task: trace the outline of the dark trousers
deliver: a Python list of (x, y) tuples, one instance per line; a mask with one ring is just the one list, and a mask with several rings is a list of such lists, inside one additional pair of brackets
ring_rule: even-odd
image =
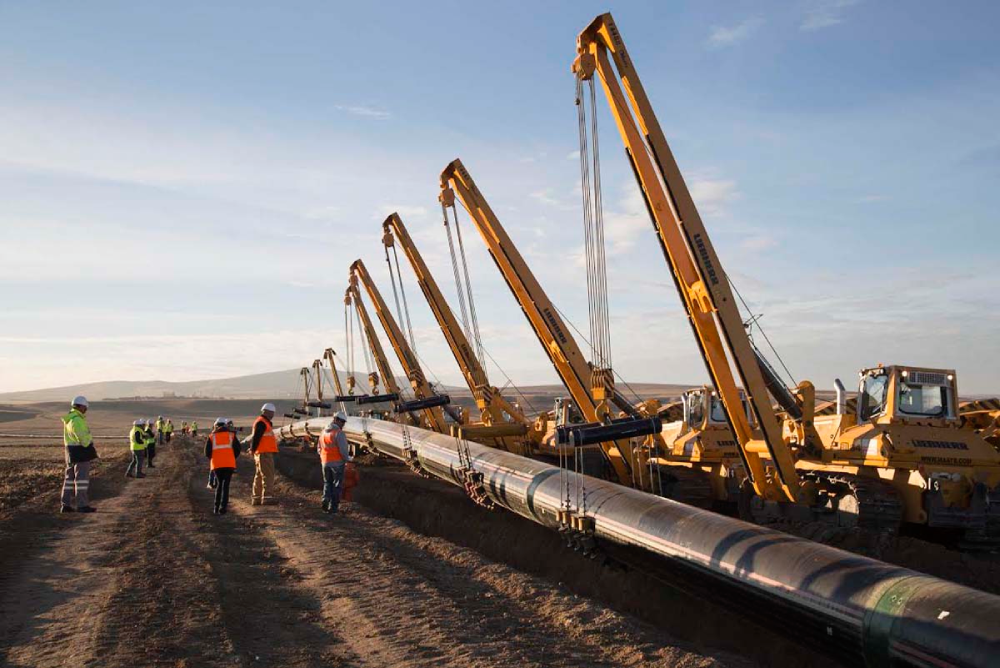
[(152, 442), (147, 445), (146, 451), (147, 463), (148, 467), (153, 468), (153, 460), (155, 456), (156, 452), (156, 443)]
[(126, 476), (135, 475), (143, 475), (143, 465), (145, 457), (145, 450), (132, 450), (132, 459), (127, 469)]
[(327, 504), (331, 513), (336, 513), (339, 507), (340, 499), (343, 486), (345, 467), (345, 462), (343, 462), (325, 464), (323, 468), (324, 479), (323, 500), (324, 504)]
[(230, 484), (234, 469), (230, 468), (218, 468), (214, 470), (217, 480), (217, 485), (215, 491), (215, 507), (218, 511), (226, 509), (228, 504)]

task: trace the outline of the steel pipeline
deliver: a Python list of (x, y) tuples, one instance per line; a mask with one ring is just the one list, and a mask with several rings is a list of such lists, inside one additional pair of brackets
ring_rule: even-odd
[[(909, 570), (598, 479), (578, 475), (541, 462), (438, 433), (378, 420), (351, 417), (345, 429), (349, 439), (406, 462), (416, 459), (427, 473), (460, 486), (464, 483), (459, 449), (467, 444), (475, 470), (484, 475), (487, 494), (499, 505), (547, 527), (558, 528), (568, 489), (572, 511), (580, 511), (584, 503), (598, 539), (647, 551), (665, 560), (685, 574), (709, 581), (734, 599), (747, 601), (758, 617), (770, 611), (781, 611), (780, 623), (792, 636), (813, 638), (837, 655), (872, 666), (984, 667), (1000, 665), (1000, 597)], [(317, 436), (330, 418), (317, 418), (286, 425), (279, 430), (279, 438)]]

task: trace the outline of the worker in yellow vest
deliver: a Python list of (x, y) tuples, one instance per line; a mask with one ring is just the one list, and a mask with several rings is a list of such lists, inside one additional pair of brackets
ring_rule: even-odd
[(174, 429), (172, 422), (172, 420), (168, 418), (164, 424), (165, 438), (165, 442), (168, 443), (170, 442), (172, 437), (172, 433)]
[(190, 425), (190, 429), (192, 437), (197, 438), (198, 434), (198, 425), (196, 421), (192, 421)]
[(155, 427), (157, 439), (157, 445), (162, 445), (165, 441), (165, 421), (162, 415), (159, 415), (155, 423)]
[(255, 464), (255, 475), (253, 480), (251, 505), (264, 505), (268, 493), (273, 494), (274, 486), (274, 458), (278, 451), (277, 440), (273, 431), (273, 418), (276, 411), (274, 404), (269, 402), (262, 406), (260, 415), (253, 424), (250, 449), (254, 456)]
[(318, 440), (317, 449), (320, 457), (324, 481), (322, 504), (323, 510), (330, 514), (336, 514), (339, 507), (343, 487), (346, 464), (351, 460), (349, 445), (343, 430), (348, 417), (342, 412), (338, 412), (330, 423), (324, 430)]
[(87, 399), (82, 396), (76, 396), (71, 403), (71, 409), (67, 415), (62, 418), (65, 450), (65, 466), (60, 513), (77, 512), (90, 513), (96, 511), (89, 503), (89, 476), (90, 462), (98, 457), (85, 415), (89, 407)]
[(126, 477), (142, 478), (146, 477), (143, 472), (146, 450), (145, 419), (138, 419), (133, 422), (133, 426), (129, 436), (130, 451), (132, 455), (132, 459), (126, 471)]
[(214, 514), (225, 514), (227, 510), (231, 477), (236, 467), (236, 459), (240, 453), (240, 445), (235, 432), (230, 429), (225, 418), (220, 417), (215, 421), (213, 429), (206, 440), (205, 455), (210, 461), (210, 470), (214, 473), (217, 482), (215, 492)]

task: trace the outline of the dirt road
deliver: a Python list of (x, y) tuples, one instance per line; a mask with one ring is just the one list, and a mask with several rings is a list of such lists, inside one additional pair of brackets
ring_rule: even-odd
[(101, 510), (93, 516), (53, 515), (51, 496), (40, 495), (0, 522), (0, 665), (21, 666), (452, 666), (751, 666), (745, 659), (680, 646), (667, 632), (561, 589), (548, 581), (493, 562), (470, 549), (415, 533), (403, 524), (353, 504), (348, 515), (330, 518), (317, 512), (317, 492), (283, 480), (278, 506), (249, 507), (250, 462), (242, 457), (229, 515), (212, 516), (211, 492), (205, 488), (205, 466), (193, 444), (176, 443), (164, 448), (157, 468), (143, 481), (108, 475), (96, 490)]

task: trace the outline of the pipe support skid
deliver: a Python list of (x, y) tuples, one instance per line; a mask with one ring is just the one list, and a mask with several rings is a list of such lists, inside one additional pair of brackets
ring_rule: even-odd
[[(476, 471), (483, 474), (487, 494), (498, 505), (548, 527), (557, 528), (568, 481), (574, 513), (578, 482), (586, 489), (586, 515), (593, 518), (596, 538), (647, 551), (667, 561), (674, 571), (706, 583), (725, 600), (747, 604), (750, 614), (762, 622), (773, 613), (790, 636), (813, 639), (843, 658), (873, 666), (1000, 666), (1000, 597), (940, 579), (598, 479), (578, 475), (538, 461), (433, 432), (383, 421), (351, 417), (345, 429), (349, 439), (406, 462), (416, 458), (425, 472), (462, 487), (464, 480), (458, 447), (467, 445)], [(300, 421), (279, 429), (280, 438), (317, 436), (330, 418)]]

